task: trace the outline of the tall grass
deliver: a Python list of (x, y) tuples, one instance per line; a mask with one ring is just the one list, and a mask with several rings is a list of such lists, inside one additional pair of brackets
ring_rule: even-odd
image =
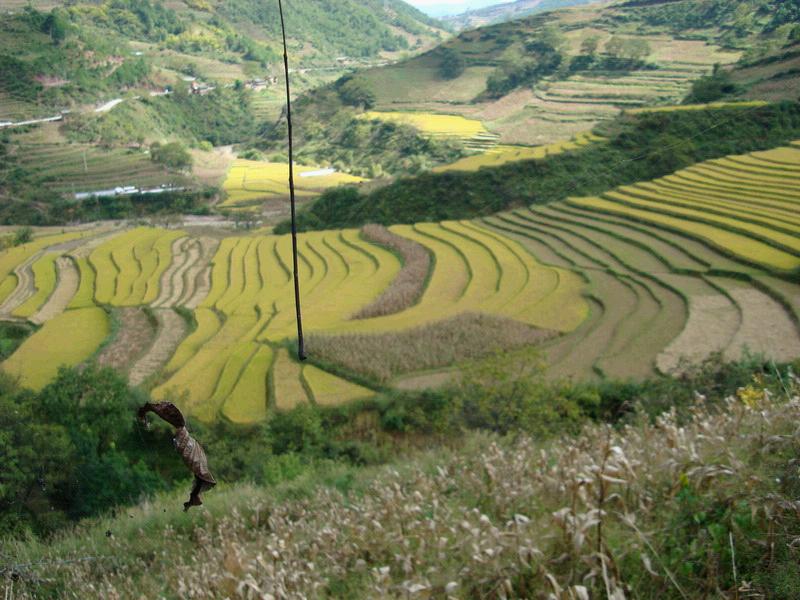
[(637, 418), (617, 429), (601, 423), (587, 426), (580, 435), (542, 443), (525, 436), (507, 440), (473, 435), (457, 450), (438, 449), (391, 468), (359, 471), (337, 469), (272, 490), (244, 486), (215, 489), (202, 510), (187, 515), (174, 508), (178, 497), (163, 497), (113, 517), (87, 522), (53, 540), (12, 542), (3, 547), (0, 581), (15, 598), (138, 598), (143, 597), (240, 598), (614, 598), (794, 598), (800, 582), (796, 459), (800, 444), (800, 382), (791, 375), (780, 398), (773, 397), (756, 382), (713, 409), (700, 396), (687, 418), (670, 411), (653, 420)]
[(357, 312), (354, 319), (365, 319), (397, 313), (415, 304), (423, 293), (431, 266), (431, 258), (429, 253), (421, 244), (393, 233), (383, 226), (379, 225), (367, 225), (362, 228), (363, 235), (367, 240), (387, 247), (401, 255), (403, 262), (402, 268), (392, 283), (380, 297)]

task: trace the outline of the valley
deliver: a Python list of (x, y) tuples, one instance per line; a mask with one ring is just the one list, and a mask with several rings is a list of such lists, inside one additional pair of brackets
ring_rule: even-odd
[[(800, 346), (800, 4), (797, 0), (518, 0), (433, 19), (434, 3), (387, 0), (285, 0), (291, 107), (286, 92), (278, 3), (249, 0), (79, 0), (71, 2), (0, 0), (0, 462), (0, 586), (6, 598), (430, 598), (455, 599), (795, 598), (800, 582), (796, 511)], [(174, 404), (166, 423), (139, 410), (159, 401)], [(290, 159), (298, 208), (290, 204)]]

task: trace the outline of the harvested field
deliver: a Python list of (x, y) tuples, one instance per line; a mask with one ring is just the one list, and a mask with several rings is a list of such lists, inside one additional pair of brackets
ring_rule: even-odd
[(723, 352), (731, 345), (741, 325), (741, 316), (739, 308), (730, 297), (716, 290), (709, 285), (700, 283), (708, 290), (707, 294), (693, 294), (689, 296), (689, 318), (682, 333), (658, 355), (657, 368), (664, 373), (677, 373), (687, 364), (696, 364), (716, 352)]
[(113, 368), (123, 373), (127, 373), (133, 364), (152, 346), (156, 333), (155, 328), (149, 316), (140, 308), (127, 307), (115, 310), (115, 336), (96, 357), (99, 365)]
[(712, 277), (711, 281), (725, 289), (739, 308), (741, 313), (741, 325), (725, 352), (726, 357), (732, 360), (740, 358), (747, 352), (764, 355), (777, 361), (791, 361), (800, 356), (800, 334), (797, 326), (779, 303), (761, 291), (731, 279)]
[(166, 365), (188, 333), (188, 326), (185, 319), (172, 310), (166, 309), (154, 310), (158, 323), (156, 335), (150, 346), (146, 351), (132, 366), (129, 373), (129, 381), (131, 385), (139, 385), (156, 374)]
[(410, 307), (418, 301), (424, 290), (431, 266), (431, 257), (425, 247), (408, 239), (397, 235), (380, 225), (367, 225), (362, 230), (362, 235), (369, 241), (386, 247), (398, 253), (402, 258), (403, 266), (389, 287), (372, 303), (359, 310), (353, 318), (363, 319), (387, 315), (399, 312)]
[(218, 241), (210, 238), (200, 238), (196, 239), (187, 237), (174, 240), (172, 244), (170, 266), (162, 273), (159, 287), (160, 293), (151, 306), (156, 307), (169, 307), (184, 306), (188, 308), (196, 308), (206, 297), (210, 289), (210, 264), (218, 245)]
[(57, 279), (57, 284), (55, 289), (50, 297), (43, 307), (31, 318), (31, 322), (40, 325), (54, 318), (66, 310), (73, 300), (78, 290), (80, 279), (80, 275), (74, 261), (69, 258), (63, 256), (56, 259)]

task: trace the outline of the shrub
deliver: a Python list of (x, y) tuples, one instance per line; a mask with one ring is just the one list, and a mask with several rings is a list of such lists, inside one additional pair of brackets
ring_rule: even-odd
[(371, 87), (370, 83), (365, 79), (357, 76), (348, 76), (337, 82), (338, 93), (343, 103), (352, 106), (368, 109), (372, 108), (375, 104), (376, 98), (375, 94)]
[(684, 100), (684, 104), (703, 104), (717, 101), (729, 96), (735, 95), (738, 91), (738, 86), (732, 81), (729, 73), (719, 68), (715, 68), (714, 74), (708, 76), (702, 77), (693, 83), (691, 91)]
[(191, 167), (193, 161), (191, 156), (184, 146), (178, 142), (173, 142), (162, 145), (157, 142), (151, 145), (150, 152), (150, 156), (152, 161), (174, 170), (181, 170)]
[(31, 227), (27, 226), (19, 228), (15, 231), (13, 239), (13, 246), (20, 246), (29, 243), (33, 238), (33, 231)]
[(452, 48), (444, 48), (441, 53), (441, 58), (439, 66), (439, 74), (441, 78), (448, 80), (456, 79), (463, 74), (466, 66), (466, 62), (461, 54)]

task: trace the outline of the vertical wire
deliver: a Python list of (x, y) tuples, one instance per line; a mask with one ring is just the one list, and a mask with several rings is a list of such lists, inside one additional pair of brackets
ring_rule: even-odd
[(291, 229), (293, 253), (293, 266), (295, 301), (298, 342), (298, 359), (303, 362), (306, 358), (304, 346), (298, 264), (298, 251), (296, 217), (296, 208), (293, 163), (293, 133), (292, 126), (291, 103), (287, 41), (284, 17), (282, 5), (282, 0), (278, 0), (284, 51), (284, 65), (286, 88), (287, 114), (289, 154), (289, 180), (291, 211)]

